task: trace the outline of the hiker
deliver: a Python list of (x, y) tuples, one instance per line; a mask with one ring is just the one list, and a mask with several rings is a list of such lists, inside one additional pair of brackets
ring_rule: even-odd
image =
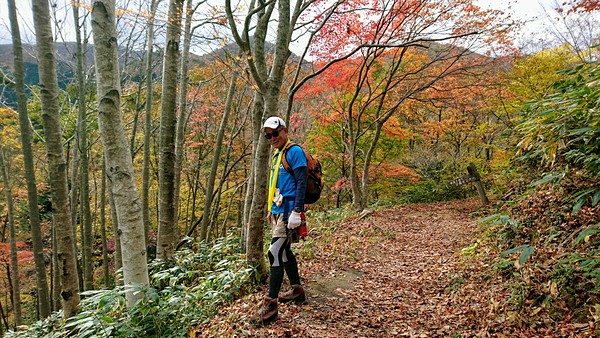
[[(305, 293), (300, 281), (297, 261), (291, 249), (291, 232), (301, 224), (301, 215), (304, 211), (304, 203), (306, 187), (307, 167), (306, 157), (301, 147), (291, 147), (284, 151), (289, 144), (288, 129), (284, 121), (280, 117), (272, 116), (265, 121), (263, 127), (264, 135), (274, 149), (269, 178), (268, 211), (267, 219), (272, 229), (271, 242), (268, 252), (270, 266), (269, 293), (264, 299), (258, 312), (252, 319), (253, 323), (262, 324), (278, 319), (278, 301), (282, 303), (293, 301), (302, 304), (305, 300)], [(284, 270), (287, 275), (291, 286), (290, 290), (279, 295), (284, 276)], [(294, 173), (287, 172), (282, 165), (282, 152)]]

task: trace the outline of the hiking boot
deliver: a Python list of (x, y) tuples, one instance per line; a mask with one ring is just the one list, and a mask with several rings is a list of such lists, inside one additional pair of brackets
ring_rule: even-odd
[(304, 290), (302, 286), (300, 285), (292, 285), (292, 289), (291, 290), (284, 293), (278, 297), (279, 302), (283, 303), (287, 303), (288, 302), (293, 301), (297, 303), (304, 303), (306, 299)]
[(256, 314), (250, 318), (250, 322), (254, 324), (260, 325), (265, 324), (272, 321), (277, 319), (278, 315), (278, 300), (267, 297), (265, 297), (262, 303), (260, 308)]

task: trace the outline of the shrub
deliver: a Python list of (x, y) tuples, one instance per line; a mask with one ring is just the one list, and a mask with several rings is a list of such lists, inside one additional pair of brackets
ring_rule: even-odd
[(178, 251), (173, 262), (155, 261), (151, 262), (149, 271), (151, 287), (133, 286), (135, 292), (140, 292), (144, 295), (138, 303), (128, 309), (125, 305), (125, 287), (120, 286), (109, 290), (98, 290), (83, 292), (79, 312), (64, 323), (61, 312), (53, 314), (50, 318), (35, 324), (27, 331), (9, 332), (6, 337), (40, 337), (44, 338), (65, 337), (185, 337), (188, 328), (198, 323), (209, 320), (216, 312), (219, 305), (242, 295), (252, 287), (251, 277), (253, 270), (247, 266), (244, 256), (238, 252), (239, 238), (231, 236), (226, 238), (222, 238), (211, 244), (203, 243), (194, 251), (189, 249)]

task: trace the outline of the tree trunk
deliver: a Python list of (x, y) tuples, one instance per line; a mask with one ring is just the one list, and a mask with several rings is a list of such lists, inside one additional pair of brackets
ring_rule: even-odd
[[(3, 334), (4, 331), (4, 328), (6, 328), (6, 330), (10, 330), (4, 309), (1, 302), (0, 303), (0, 310), (1, 320), (0, 327), (2, 327), (2, 330), (0, 330)], [(4, 326), (1, 325), (4, 324)]]
[[(105, 152), (106, 169), (114, 199), (119, 226), (118, 231), (121, 241), (123, 265), (123, 278), (125, 286), (131, 286), (136, 285), (149, 286), (147, 258), (144, 236), (144, 230), (141, 207), (137, 188), (135, 184), (132, 159), (125, 132), (120, 107), (120, 79), (118, 65), (118, 53), (115, 20), (115, 0), (93, 1), (92, 14), (92, 27), (95, 46), (95, 59), (97, 82), (98, 112), (98, 120), (100, 135)], [(126, 292), (127, 306), (133, 306), (143, 295), (130, 290)]]
[(207, 179), (205, 203), (204, 205), (202, 222), (201, 223), (200, 240), (205, 242), (208, 238), (208, 224), (211, 222), (210, 211), (213, 200), (214, 185), (218, 167), (222, 145), (225, 130), (231, 107), (237, 81), (238, 74), (236, 70), (233, 74), (227, 96), (224, 112), (218, 132), (211, 166), (211, 171)]
[(361, 184), (361, 197), (362, 199), (361, 204), (364, 208), (368, 208), (369, 196), (369, 172), (372, 161), (373, 153), (374, 153), (380, 138), (383, 126), (383, 122), (376, 122), (376, 129), (373, 137), (370, 143), (370, 146), (366, 154), (363, 167), (363, 174)]
[(168, 260), (172, 259), (178, 235), (177, 231), (175, 203), (174, 197), (175, 161), (176, 113), (176, 102), (178, 63), (181, 23), (181, 13), (183, 6), (183, 0), (170, 0), (167, 27), (166, 45), (163, 62), (163, 75), (161, 105), (160, 132), (159, 183), (159, 224), (157, 244), (157, 258)]
[(23, 53), (19, 28), (14, 0), (8, 0), (9, 16), (11, 27), (13, 47), (15, 83), (18, 108), (20, 133), (27, 189), (29, 218), (34, 256), (36, 276), (36, 283), (40, 317), (45, 318), (50, 315), (51, 309), (45, 261), (43, 254), (43, 244), (40, 223), (40, 218), (38, 206), (38, 196), (33, 157), (32, 142), (32, 131), (27, 110), (27, 99), (25, 91), (24, 70)]
[[(242, 247), (246, 253), (248, 251), (248, 243), (250, 240), (250, 214), (252, 205), (255, 183), (254, 167), (252, 164), (248, 174), (246, 193), (245, 193), (243, 221), (242, 238)], [(256, 92), (254, 98), (254, 103), (252, 117), (252, 131), (256, 128), (253, 121), (253, 117), (258, 113), (259, 115), (264, 109), (264, 104), (263, 99), (260, 93)], [(260, 133), (253, 132), (252, 153), (252, 162), (255, 159), (259, 141)]]
[[(80, 153), (78, 149), (78, 136), (74, 139), (73, 156), (71, 162), (71, 177), (70, 200), (70, 214), (74, 241), (76, 255), (80, 253), (80, 243), (77, 242), (77, 234), (78, 218), (80, 198), (79, 194), (80, 180), (79, 176), (80, 160)], [(81, 262), (77, 259), (77, 266), (79, 279), (82, 277), (82, 269)], [(81, 280), (80, 282), (80, 288), (82, 287)], [(76, 122), (78, 125), (79, 121)]]
[[(264, 238), (265, 208), (267, 201), (267, 194), (268, 188), (267, 184), (268, 178), (268, 168), (265, 164), (270, 163), (269, 158), (269, 145), (265, 138), (262, 137), (258, 139), (255, 156), (253, 160), (254, 184), (253, 198), (250, 206), (247, 247), (246, 251), (248, 263), (252, 266), (256, 268), (261, 277), (267, 272), (267, 267), (264, 252)], [(254, 125), (258, 124), (262, 124), (262, 111), (255, 116)]]
[(52, 263), (51, 284), (51, 288), (52, 292), (51, 296), (52, 304), (52, 308), (54, 311), (58, 311), (62, 308), (61, 304), (60, 289), (61, 291), (60, 276), (60, 272), (59, 267), (60, 265), (58, 256), (57, 243), (56, 228), (53, 221), (52, 226), (51, 245), (52, 251)]
[(80, 201), (82, 210), (81, 218), (81, 222), (83, 229), (82, 254), (83, 260), (83, 290), (93, 290), (93, 262), (92, 255), (94, 243), (93, 238), (91, 219), (89, 184), (89, 175), (88, 171), (89, 163), (87, 133), (87, 118), (85, 93), (86, 89), (85, 78), (85, 63), (84, 46), (81, 37), (79, 18), (79, 4), (72, 5), (75, 26), (77, 69), (78, 101), (77, 136), (77, 152), (79, 152), (81, 161), (81, 176), (80, 181), (81, 193), (81, 197)]
[(4, 313), (1, 302), (0, 303), (0, 316), (1, 314), (0, 323), (0, 336), (4, 337), (4, 326), (1, 324), (5, 321), (4, 314)]
[(183, 162), (185, 137), (185, 132), (188, 114), (187, 103), (187, 95), (189, 59), (191, 39), (191, 23), (193, 19), (193, 15), (192, 0), (186, 1), (186, 13), (184, 33), (184, 40), (182, 54), (180, 73), (179, 113), (176, 124), (175, 160), (174, 173), (174, 223), (176, 227), (179, 223), (179, 199), (180, 195), (181, 167)]
[[(301, 12), (306, 7), (303, 1), (297, 1), (293, 13), (290, 4), (290, 0), (282, 0), (270, 2), (260, 2), (256, 8), (252, 7), (248, 9), (248, 16), (256, 15), (255, 22), (253, 48), (250, 48), (250, 43), (248, 26), (244, 26), (244, 30), (239, 34), (233, 14), (230, 0), (226, 0), (225, 5), (228, 19), (234, 39), (246, 57), (251, 75), (258, 89), (256, 93), (264, 98), (264, 109), (254, 109), (253, 120), (253, 138), (257, 144), (254, 152), (253, 167), (254, 187), (249, 217), (247, 248), (247, 258), (249, 263), (259, 269), (259, 274), (266, 272), (266, 265), (263, 250), (263, 233), (265, 217), (265, 208), (267, 201), (267, 187), (269, 159), (269, 145), (265, 138), (259, 136), (262, 132), (262, 122), (269, 115), (276, 115), (278, 111), (279, 97), (287, 60), (290, 54), (289, 47), (293, 30), (293, 26)], [(276, 4), (278, 14), (274, 53), (272, 59), (265, 54), (265, 40)], [(267, 65), (267, 60), (272, 60), (271, 64)], [(250, 20), (249, 16), (246, 20)]]
[(71, 317), (75, 312), (80, 300), (75, 249), (72, 226), (69, 211), (69, 204), (67, 183), (66, 164), (62, 143), (62, 135), (60, 117), (60, 111), (58, 103), (58, 90), (54, 44), (50, 20), (49, 4), (47, 0), (33, 0), (34, 23), (37, 43), (37, 51), (40, 82), (40, 96), (42, 107), (42, 121), (46, 142), (46, 150), (49, 181), (49, 185), (51, 190), (54, 224), (56, 228), (56, 233), (61, 289), (61, 300), (65, 318)]
[(101, 189), (100, 194), (100, 226), (102, 246), (103, 275), (103, 280), (105, 288), (109, 288), (110, 275), (109, 274), (109, 266), (107, 241), (106, 224), (106, 172), (105, 170), (106, 166), (103, 160), (102, 167)]
[[(346, 124), (349, 140), (346, 145), (346, 150), (348, 154), (349, 160), (350, 177), (352, 196), (352, 201), (356, 212), (361, 212), (365, 207), (362, 203), (363, 201), (358, 174), (357, 152), (359, 136), (361, 131), (359, 127), (360, 117), (361, 116), (355, 117), (354, 111), (354, 103), (358, 98), (358, 88), (355, 92), (353, 97), (348, 106), (347, 119)], [(361, 70), (361, 74), (363, 73), (365, 65), (362, 65)], [(357, 121), (355, 126), (355, 118)]]
[[(352, 190), (352, 198), (355, 211), (359, 212), (366, 208), (362, 204), (363, 199), (361, 194), (360, 181), (358, 175), (358, 165), (356, 162), (356, 151), (350, 151), (349, 158), (351, 190)], [(351, 148), (355, 148), (355, 142), (351, 140), (349, 147)]]
[(14, 211), (12, 191), (8, 169), (5, 163), (4, 156), (3, 145), (0, 143), (0, 169), (5, 186), (4, 188), (6, 201), (10, 234), (10, 246), (11, 250), (10, 255), (10, 261), (11, 273), (10, 278), (12, 286), (12, 291), (13, 311), (15, 326), (22, 325), (23, 322), (22, 317), (20, 291), (19, 264), (18, 266), (17, 248), (16, 244), (17, 240), (16, 235), (16, 230), (14, 220)]
[[(82, 170), (81, 181), (81, 192), (80, 201), (82, 208), (81, 219), (82, 217), (83, 241), (82, 255), (83, 257), (83, 290), (93, 290), (93, 252), (94, 244), (93, 231), (91, 221), (91, 216), (90, 203), (88, 166), (87, 154), (85, 154), (86, 160), (82, 158), (81, 165)], [(82, 152), (86, 153), (88, 151), (84, 148)]]
[(145, 235), (145, 243), (148, 244), (149, 228), (150, 230), (149, 201), (150, 173), (151, 141), (152, 129), (152, 112), (153, 90), (153, 61), (154, 27), (154, 19), (158, 2), (157, 0), (151, 0), (149, 17), (148, 22), (147, 43), (146, 76), (146, 94), (145, 111), (144, 144), (143, 170), (142, 175), (142, 211)]
[[(122, 262), (121, 244), (120, 235), (119, 224), (114, 198), (111, 187), (111, 182), (107, 180), (108, 192), (107, 190), (111, 214), (112, 224), (113, 228), (114, 244), (115, 251), (114, 252), (114, 270), (115, 272), (121, 269), (123, 265)], [(104, 173), (108, 176), (106, 172), (106, 160), (103, 164), (104, 168)], [(116, 278), (116, 284), (119, 282)]]

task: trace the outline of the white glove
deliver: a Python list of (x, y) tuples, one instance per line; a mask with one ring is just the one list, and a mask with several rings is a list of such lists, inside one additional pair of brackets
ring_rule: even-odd
[(301, 225), (301, 218), (300, 213), (296, 211), (292, 211), (291, 215), (289, 216), (288, 221), (287, 228), (290, 229), (294, 229)]

